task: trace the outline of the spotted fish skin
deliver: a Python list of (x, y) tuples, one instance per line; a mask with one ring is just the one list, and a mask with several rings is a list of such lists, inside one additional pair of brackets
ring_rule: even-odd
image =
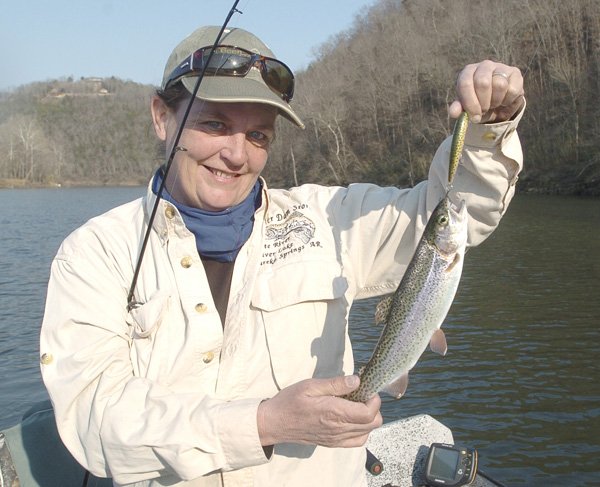
[(441, 327), (456, 293), (462, 272), (463, 261), (467, 239), (467, 214), (464, 200), (457, 208), (446, 195), (433, 212), (404, 275), (395, 293), (378, 306), (376, 318), (385, 322), (381, 336), (369, 361), (359, 374), (361, 381), (359, 388), (348, 395), (347, 399), (359, 402), (365, 402), (379, 392), (384, 390), (398, 399), (404, 392), (408, 382), (408, 371), (412, 369), (428, 345), (439, 353), (446, 354), (446, 342)]
[(451, 146), (448, 175), (448, 184), (451, 185), (459, 163), (464, 144), (467, 127), (468, 127), (469, 119), (467, 112), (463, 111), (457, 120), (455, 124)]

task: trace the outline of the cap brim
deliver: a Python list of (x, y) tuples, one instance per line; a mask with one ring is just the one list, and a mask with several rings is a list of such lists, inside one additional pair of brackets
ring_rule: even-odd
[[(204, 100), (220, 103), (261, 103), (275, 106), (283, 116), (294, 123), (301, 128), (305, 127), (303, 122), (295, 113), (290, 106), (264, 84), (264, 82), (256, 80), (249, 76), (243, 77), (211, 76), (205, 76), (202, 80), (196, 96)], [(183, 84), (190, 93), (193, 93), (198, 77), (186, 77), (181, 80)]]

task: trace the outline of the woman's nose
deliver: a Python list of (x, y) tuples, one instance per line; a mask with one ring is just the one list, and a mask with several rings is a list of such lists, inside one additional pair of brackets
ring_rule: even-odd
[(248, 158), (246, 147), (247, 142), (245, 133), (235, 133), (228, 136), (225, 144), (221, 151), (221, 157), (233, 165), (240, 166), (246, 163)]

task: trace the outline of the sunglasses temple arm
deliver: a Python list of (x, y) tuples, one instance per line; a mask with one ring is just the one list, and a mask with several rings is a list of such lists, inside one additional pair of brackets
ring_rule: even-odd
[(235, 0), (216, 38), (206, 63), (197, 79), (188, 104), (178, 129), (167, 161), (164, 167), (162, 181), (156, 195), (155, 201), (150, 215), (140, 251), (136, 264), (132, 280), (127, 299), (127, 309), (130, 310), (136, 307), (137, 303), (134, 298), (135, 289), (141, 268), (141, 265), (149, 239), (154, 219), (157, 212), (159, 203), (167, 180), (167, 176), (173, 161), (176, 152), (185, 149), (179, 146), (179, 142), (188, 117), (203, 79), (216, 47), (219, 45), (222, 35), (234, 13), (243, 13), (236, 8), (240, 0)]

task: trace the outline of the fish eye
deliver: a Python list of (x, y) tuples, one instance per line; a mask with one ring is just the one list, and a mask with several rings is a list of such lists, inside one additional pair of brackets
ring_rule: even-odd
[(444, 214), (439, 216), (437, 221), (439, 225), (440, 225), (444, 226), (448, 224), (449, 220), (448, 216)]

